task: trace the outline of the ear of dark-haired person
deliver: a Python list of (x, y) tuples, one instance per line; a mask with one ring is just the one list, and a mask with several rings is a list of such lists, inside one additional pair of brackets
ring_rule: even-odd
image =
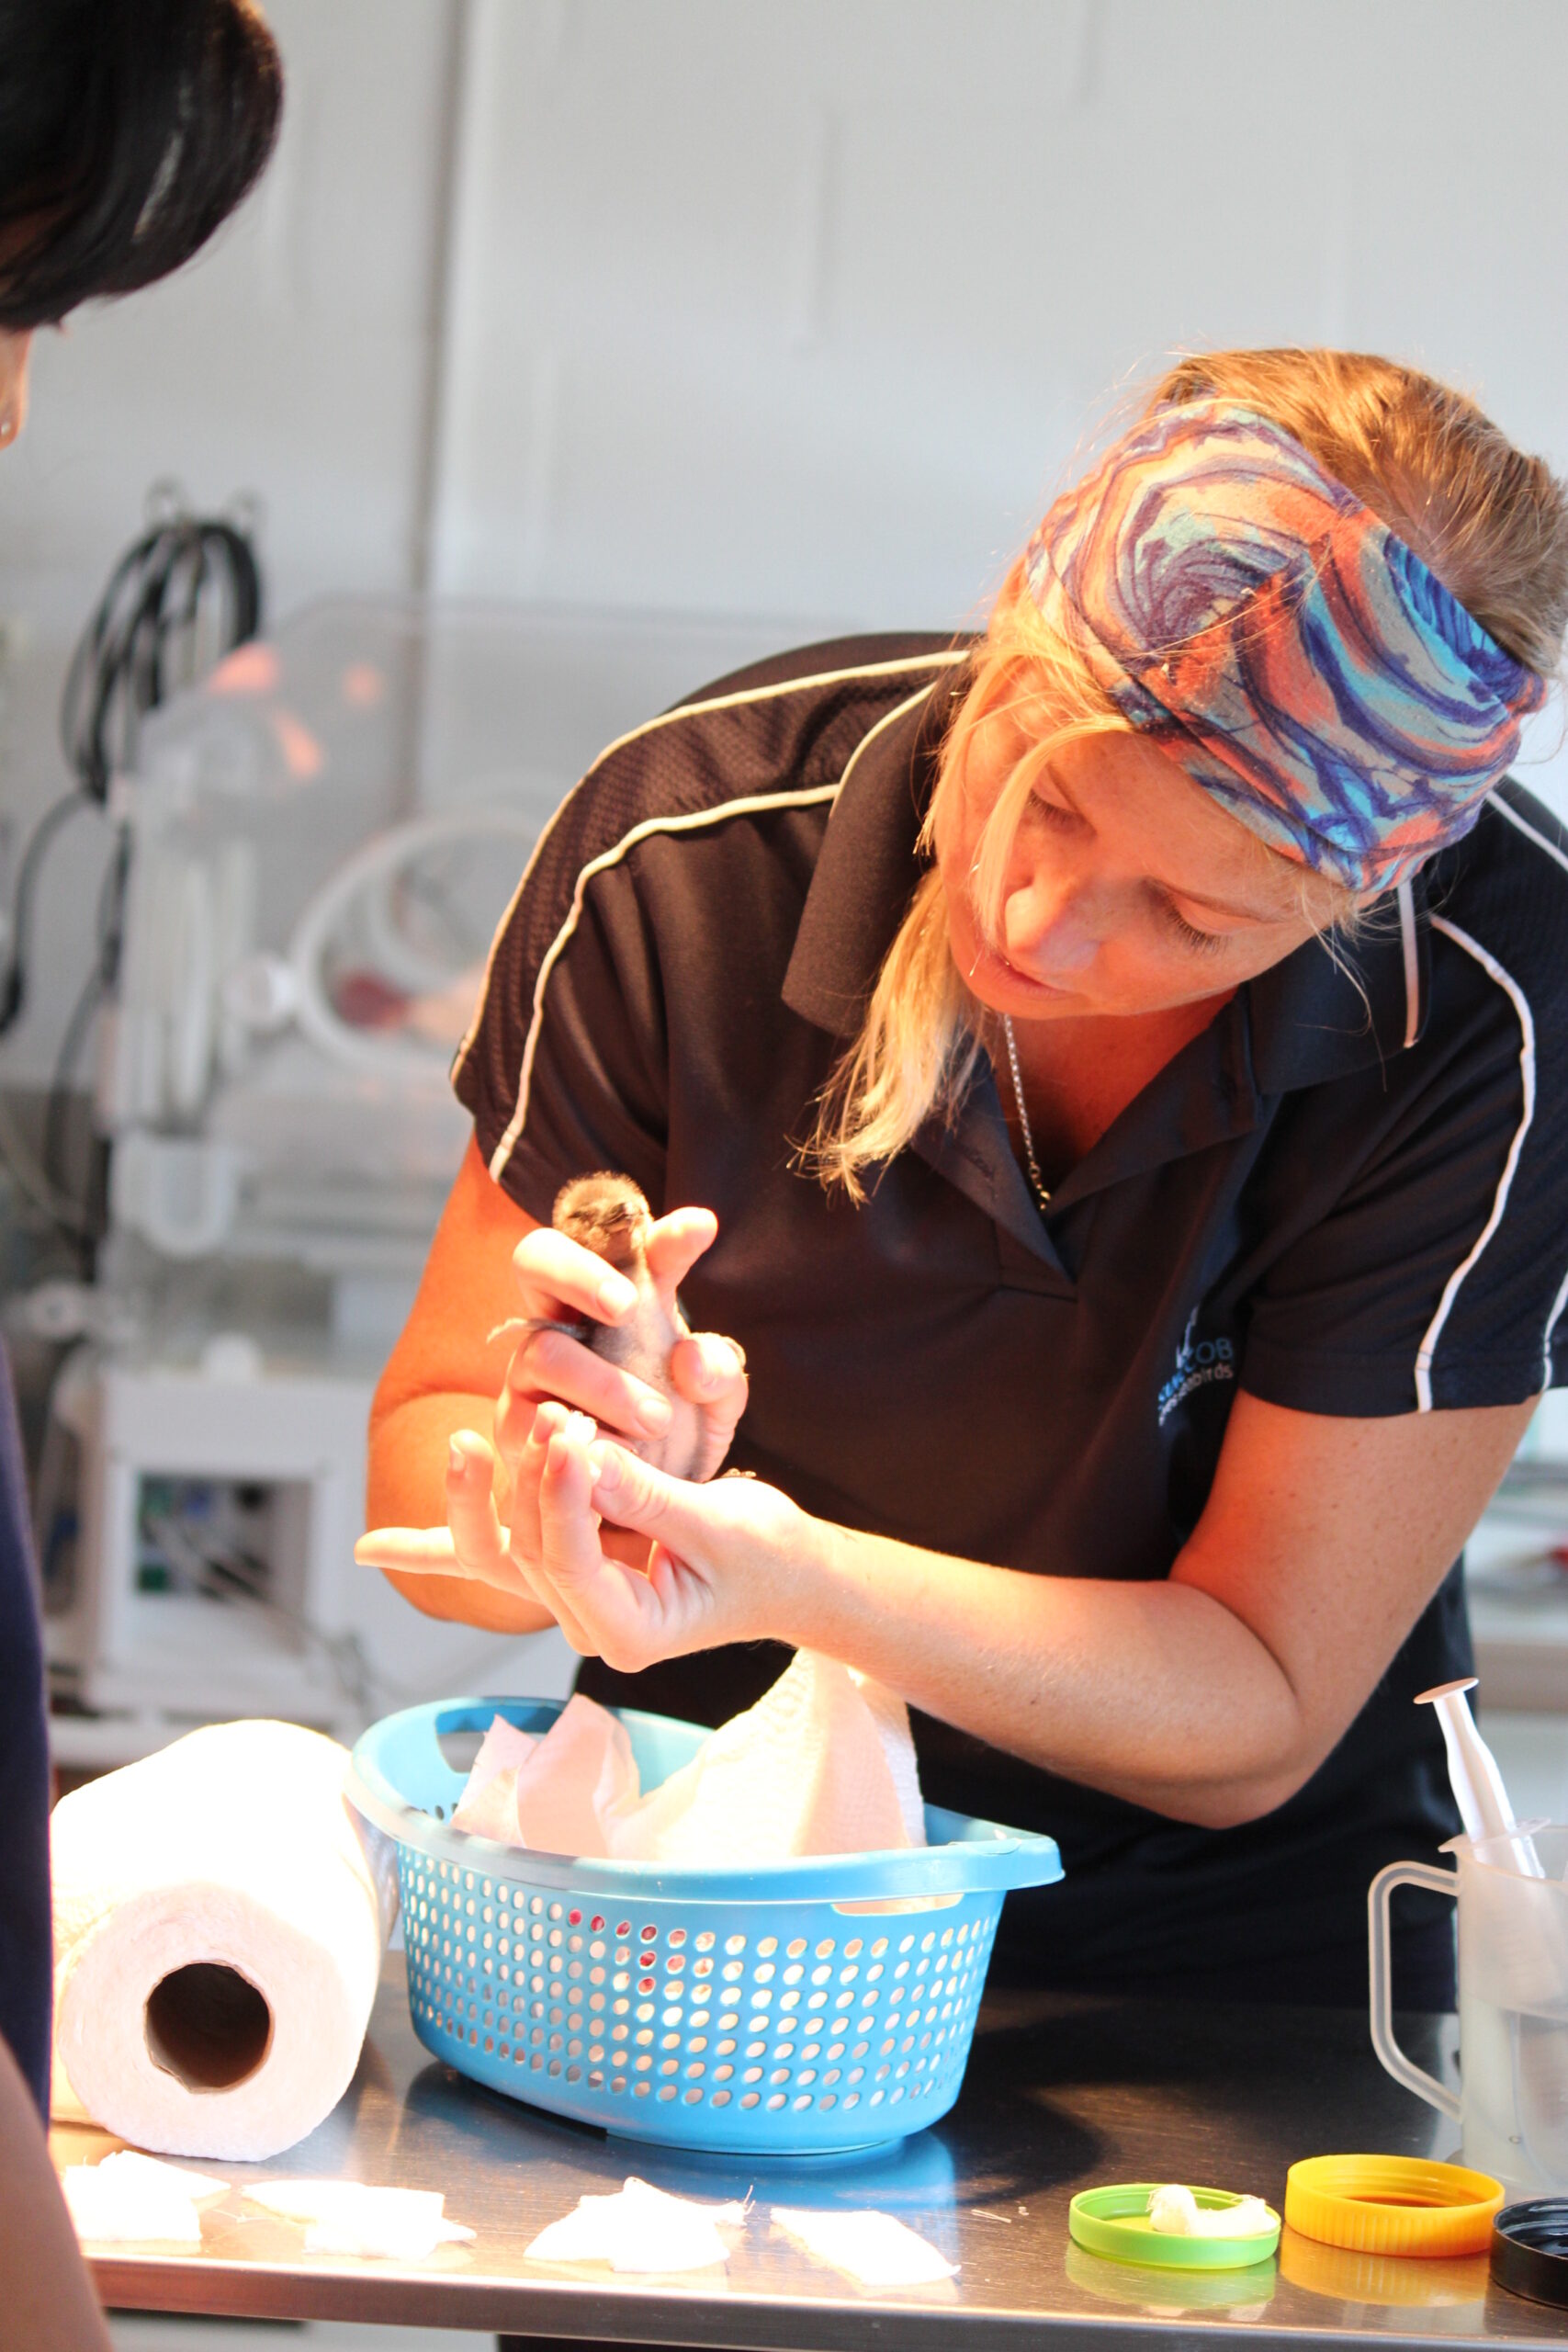
[(284, 76), (277, 50), (261, 15), (244, 0), (0, 0), (0, 332), (19, 333), (59, 322), (84, 300), (133, 291), (170, 274), (196, 254), (252, 187), (273, 149), (280, 119)]

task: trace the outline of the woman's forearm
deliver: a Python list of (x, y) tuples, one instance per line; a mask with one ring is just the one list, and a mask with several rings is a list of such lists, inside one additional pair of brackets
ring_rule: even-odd
[[(489, 1440), (493, 1434), (494, 1405), (490, 1396), (450, 1390), (412, 1396), (372, 1417), (369, 1437), (367, 1507), (367, 1526), (418, 1529), (440, 1525), (446, 1518), (446, 1473), (451, 1438), (459, 1430), (471, 1430)], [(382, 1571), (404, 1597), (429, 1616), (457, 1620), (496, 1632), (524, 1634), (543, 1630), (555, 1622), (539, 1603), (464, 1577), (419, 1574), (388, 1568)], [(497, 1458), (495, 1503), (504, 1524), (508, 1509), (504, 1471)]]
[(1167, 1580), (1121, 1582), (1034, 1576), (977, 1565), (809, 1520), (799, 1577), (791, 1579), (789, 1638), (835, 1656), (899, 1690), (912, 1704), (1025, 1760), (1168, 1815), (1218, 1827), (1271, 1810), (1301, 1783), (1318, 1758), (1305, 1751), (1300, 1711), (1287, 1677), (1263, 1643), (1224, 1604), (1191, 1586)]

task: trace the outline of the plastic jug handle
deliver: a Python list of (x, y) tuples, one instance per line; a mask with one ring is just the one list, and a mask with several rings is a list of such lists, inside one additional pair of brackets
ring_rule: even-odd
[(1384, 1868), (1372, 1881), (1368, 1896), (1370, 1966), (1371, 2034), (1376, 2054), (1386, 2071), (1400, 2084), (1457, 2122), (1461, 2119), (1461, 2100), (1455, 2093), (1412, 2062), (1398, 2045), (1393, 2032), (1392, 1971), (1390, 1963), (1391, 1899), (1394, 1887), (1407, 1883), (1457, 1898), (1458, 1873), (1413, 1862), (1397, 1862)]

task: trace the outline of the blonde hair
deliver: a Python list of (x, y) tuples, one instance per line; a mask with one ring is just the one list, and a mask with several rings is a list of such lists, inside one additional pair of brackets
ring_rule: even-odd
[[(1221, 352), (1184, 358), (1156, 385), (1144, 408), (1213, 396), (1239, 401), (1277, 422), (1417, 552), (1503, 648), (1543, 678), (1558, 670), (1568, 617), (1568, 495), (1541, 459), (1520, 454), (1469, 399), (1416, 371), (1376, 356), (1322, 348)], [(951, 957), (944, 888), (934, 864), (920, 877), (903, 922), (884, 960), (859, 1034), (825, 1088), (803, 1159), (829, 1184), (863, 1201), (866, 1173), (891, 1159), (932, 1115), (951, 1117), (992, 1036), (992, 1018), (972, 995)], [(1077, 655), (1043, 623), (1026, 585), (1021, 557), (1010, 568), (946, 733), (919, 845), (927, 853), (976, 729), (1001, 709), (1037, 721), (1032, 746), (1010, 775), (978, 836), (973, 899), (983, 928), (995, 929), (1016, 829), (1039, 771), (1068, 742), (1134, 730)], [(1249, 833), (1257, 856), (1274, 871), (1284, 865), (1297, 880), (1316, 929), (1354, 930), (1359, 902), (1350, 891), (1313, 877)]]

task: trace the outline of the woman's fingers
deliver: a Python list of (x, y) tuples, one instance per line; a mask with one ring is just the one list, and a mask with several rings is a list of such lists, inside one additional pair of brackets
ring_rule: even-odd
[(706, 1208), (691, 1206), (675, 1209), (653, 1223), (647, 1238), (646, 1254), (649, 1270), (660, 1292), (671, 1295), (716, 1238), (718, 1230), (716, 1216)]
[(536, 1227), (525, 1236), (512, 1255), (523, 1316), (558, 1319), (563, 1307), (595, 1320), (616, 1323), (629, 1312), (637, 1298), (633, 1284), (594, 1252), (552, 1227)]
[(506, 1559), (506, 1536), (497, 1513), (493, 1497), (495, 1456), (493, 1448), (475, 1431), (460, 1430), (450, 1438), (446, 1483), (447, 1523), (457, 1557), (470, 1574), (487, 1582), (516, 1586)]
[(500, 1521), (493, 1499), (494, 1449), (477, 1432), (463, 1430), (451, 1437), (445, 1482), (447, 1525), (430, 1529), (383, 1528), (368, 1532), (355, 1544), (355, 1562), (398, 1572), (467, 1577), (516, 1593), (521, 1580), (508, 1555), (506, 1532)]
[(712, 1333), (689, 1334), (678, 1340), (670, 1358), (671, 1379), (678, 1393), (701, 1408), (705, 1447), (691, 1475), (699, 1482), (712, 1477), (726, 1457), (737, 1426), (747, 1407), (749, 1389), (743, 1356), (736, 1343)]
[(590, 1458), (589, 1503), (602, 1517), (636, 1531), (678, 1559), (702, 1560), (714, 1532), (716, 1508), (713, 1489), (674, 1479), (615, 1444), (596, 1443)]
[(368, 1531), (355, 1542), (354, 1556), (357, 1564), (401, 1573), (467, 1577), (471, 1573), (457, 1556), (449, 1528), (413, 1529), (389, 1527)]
[(548, 1329), (528, 1331), (509, 1362), (496, 1419), (497, 1439), (507, 1463), (525, 1441), (536, 1405), (544, 1397), (558, 1399), (632, 1442), (665, 1434), (672, 1414), (669, 1400), (650, 1385), (620, 1369), (568, 1334)]
[(511, 1593), (529, 1590), (509, 1555), (507, 1532), (499, 1516), (494, 1500), (496, 1450), (478, 1432), (460, 1430), (450, 1438), (445, 1483), (447, 1525), (456, 1557), (465, 1573), (479, 1581)]
[(594, 1426), (582, 1416), (571, 1414), (545, 1431), (545, 1459), (539, 1480), (540, 1551), (535, 1575), (541, 1600), (555, 1613), (569, 1641), (584, 1656), (604, 1655), (616, 1664), (631, 1661), (623, 1636), (634, 1624), (639, 1610), (634, 1584), (646, 1582), (637, 1570), (606, 1556), (600, 1542), (600, 1520), (591, 1502), (592, 1475), (588, 1450), (595, 1436)]

